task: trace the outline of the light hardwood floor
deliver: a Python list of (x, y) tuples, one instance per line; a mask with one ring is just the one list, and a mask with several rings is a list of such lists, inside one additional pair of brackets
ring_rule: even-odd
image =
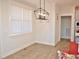
[(57, 59), (57, 52), (58, 48), (60, 50), (68, 50), (69, 48), (69, 41), (67, 40), (62, 40), (62, 41), (58, 43), (55, 47), (53, 46), (46, 45), (42, 44), (36, 43), (30, 46), (29, 47), (22, 50), (16, 53), (5, 58), (3, 59)]

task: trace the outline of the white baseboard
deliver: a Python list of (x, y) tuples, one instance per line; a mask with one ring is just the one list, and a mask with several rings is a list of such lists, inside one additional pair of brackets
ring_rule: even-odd
[(0, 57), (3, 58), (4, 58), (17, 52), (33, 44), (35, 43), (33, 42), (27, 45), (25, 45), (21, 47), (14, 50), (12, 50), (5, 54)]
[(38, 43), (48, 45), (55, 46), (55, 44), (54, 43), (50, 43), (44, 42), (36, 41), (36, 43)]
[(0, 57), (3, 58), (4, 58), (17, 52), (31, 45), (35, 43), (38, 43), (48, 45), (55, 46), (55, 44), (51, 43), (42, 42), (38, 41), (34, 42), (33, 42), (27, 45), (25, 45), (21, 47), (14, 50), (12, 50), (5, 54)]
[(72, 39), (68, 37), (66, 37), (68, 38), (64, 37), (60, 37), (66, 39)]
[(61, 41), (59, 40), (55, 42), (55, 46), (56, 45)]

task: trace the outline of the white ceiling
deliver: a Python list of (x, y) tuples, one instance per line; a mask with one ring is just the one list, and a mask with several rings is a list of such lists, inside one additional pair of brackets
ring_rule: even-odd
[[(55, 3), (54, 2), (59, 5), (69, 5), (72, 4), (70, 5), (74, 4), (79, 3), (79, 0), (45, 0), (51, 3)], [(29, 4), (35, 5), (39, 4), (39, 0), (17, 0), (20, 1), (28, 2), (28, 4), (31, 3)]]
[[(74, 4), (79, 3), (79, 0), (55, 0), (57, 4), (62, 5), (70, 5)], [(54, 0), (52, 0), (52, 1), (53, 1)]]

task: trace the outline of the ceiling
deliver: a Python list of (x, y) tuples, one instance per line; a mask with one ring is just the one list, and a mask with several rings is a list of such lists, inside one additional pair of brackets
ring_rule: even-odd
[[(45, 0), (51, 3), (55, 3), (59, 5), (70, 5), (74, 4), (79, 3), (79, 0)], [(36, 5), (39, 4), (39, 0), (17, 0), (19, 1), (28, 2), (28, 4)]]
[[(79, 3), (79, 0), (55, 0), (56, 3), (60, 5), (70, 5), (74, 4)], [(54, 0), (52, 0), (52, 1), (53, 1)]]

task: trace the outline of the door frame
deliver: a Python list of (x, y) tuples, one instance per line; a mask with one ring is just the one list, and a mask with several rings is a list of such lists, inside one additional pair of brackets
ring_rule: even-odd
[[(60, 39), (59, 42), (61, 39), (61, 17), (64, 16), (71, 16), (71, 35), (72, 33), (73, 25), (72, 26), (73, 22), (73, 14), (62, 14), (60, 16), (59, 14), (60, 26), (59, 38)], [(72, 35), (71, 36), (70, 41), (72, 40)]]

